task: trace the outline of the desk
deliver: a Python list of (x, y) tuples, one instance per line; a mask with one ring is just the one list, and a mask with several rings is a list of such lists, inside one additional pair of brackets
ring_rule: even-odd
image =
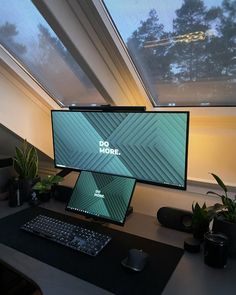
[[(218, 295), (225, 294), (234, 294), (236, 287), (235, 279), (236, 267), (236, 260), (229, 260), (228, 265), (226, 269), (213, 269), (207, 266), (203, 262), (203, 253), (193, 254), (185, 253), (164, 290), (163, 295), (182, 294), (188, 294), (199, 295), (210, 294)], [(100, 294), (111, 294), (109, 292), (55, 268), (17, 251), (0, 243), (0, 259), (4, 261), (34, 281), (41, 289), (44, 295), (57, 295)], [(155, 218), (141, 214), (134, 213), (127, 219), (125, 227), (110, 225), (110, 227), (147, 238), (151, 239), (182, 248), (184, 240), (189, 234), (179, 232), (161, 227)], [(14, 213), (27, 207), (27, 205), (17, 208), (9, 208), (7, 202), (0, 202), (0, 218)], [(55, 201), (51, 201), (41, 206), (48, 209), (64, 213), (65, 204)], [(76, 216), (74, 213), (68, 213), (69, 215)]]

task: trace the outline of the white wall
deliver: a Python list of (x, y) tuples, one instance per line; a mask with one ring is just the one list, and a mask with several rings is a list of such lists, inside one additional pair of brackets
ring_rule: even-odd
[(134, 206), (134, 211), (153, 216), (156, 216), (157, 210), (162, 207), (171, 207), (178, 208), (191, 211), (191, 207), (193, 202), (199, 202), (200, 205), (206, 202), (207, 206), (213, 205), (215, 203), (220, 201), (217, 198), (203, 194), (195, 193), (187, 191), (182, 191), (171, 189), (158, 187), (153, 185), (143, 184), (138, 183), (136, 186), (132, 202), (133, 208)]
[[(50, 108), (45, 106), (41, 103), (39, 101), (34, 93), (21, 82), (8, 70), (4, 66), (0, 64), (0, 123), (19, 136), (26, 139), (44, 153), (52, 158), (53, 156), (52, 140), (51, 131)], [(4, 140), (0, 137), (0, 141)]]
[(200, 116), (192, 114), (190, 121), (189, 150), (189, 164), (188, 175), (189, 179), (207, 182), (212, 182), (214, 178), (208, 173), (213, 172), (219, 175), (227, 184), (236, 187), (236, 133), (236, 108), (231, 108), (231, 110), (235, 112), (234, 116), (231, 111), (231, 113), (227, 115), (227, 111), (222, 108), (221, 113), (217, 115), (211, 115), (212, 110), (209, 110), (209, 115)]

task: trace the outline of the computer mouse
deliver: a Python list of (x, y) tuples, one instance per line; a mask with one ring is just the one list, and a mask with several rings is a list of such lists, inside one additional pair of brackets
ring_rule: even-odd
[(144, 268), (148, 260), (149, 255), (147, 253), (140, 249), (130, 249), (127, 257), (121, 262), (123, 266), (124, 266), (135, 271), (142, 271)]

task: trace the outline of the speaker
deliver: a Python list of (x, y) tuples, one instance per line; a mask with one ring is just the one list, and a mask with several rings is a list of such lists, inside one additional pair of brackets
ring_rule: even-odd
[(61, 185), (56, 185), (54, 191), (53, 195), (56, 200), (67, 203), (69, 200), (72, 194), (73, 190), (73, 188), (67, 186)]
[(167, 207), (161, 207), (157, 212), (157, 219), (161, 225), (165, 226), (166, 227), (180, 231), (191, 233), (192, 231), (192, 213), (191, 211), (183, 210), (177, 208)]

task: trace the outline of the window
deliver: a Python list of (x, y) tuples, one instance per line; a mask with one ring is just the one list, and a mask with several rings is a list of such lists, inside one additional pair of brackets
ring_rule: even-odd
[(23, 66), (58, 103), (62, 106), (97, 103), (95, 104), (105, 104), (106, 102), (93, 85), (88, 77), (69, 52), (30, 0), (2, 0), (0, 14), (0, 42)]
[(144, 82), (152, 95), (152, 102), (154, 106), (236, 106), (236, 1), (226, 0), (151, 0), (129, 0), (125, 1), (103, 0), (105, 5), (134, 62)]

